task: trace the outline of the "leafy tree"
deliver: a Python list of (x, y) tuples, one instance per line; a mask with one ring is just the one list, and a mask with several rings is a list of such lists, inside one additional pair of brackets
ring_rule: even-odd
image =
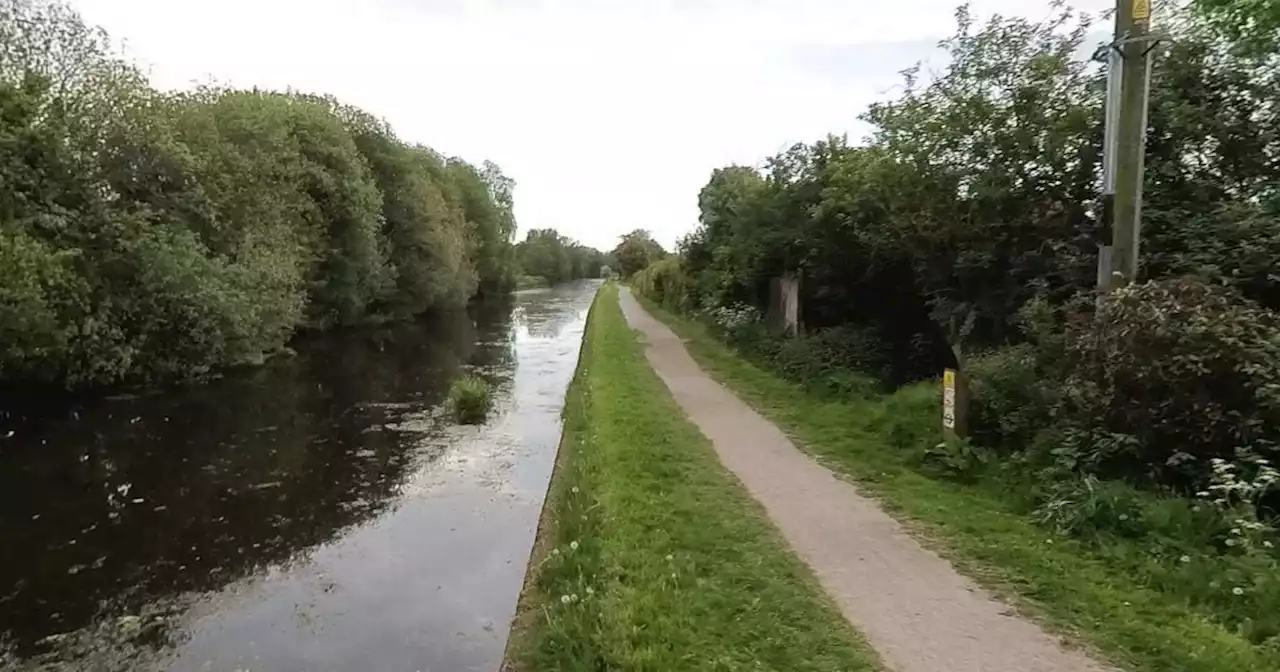
[[(1107, 234), (1098, 216), (1104, 77), (1094, 66), (1078, 59), (1089, 25), (1065, 9), (1043, 23), (997, 17), (979, 27), (962, 7), (956, 34), (942, 43), (949, 64), (926, 79), (908, 70), (902, 94), (867, 111), (873, 133), (858, 146), (836, 136), (790, 148), (756, 167), (730, 166), (714, 171), (699, 196), (700, 226), (679, 243), (679, 263), (651, 264), (636, 284), (670, 305), (699, 308), (715, 315), (759, 315), (767, 303), (769, 278), (799, 272), (806, 343), (831, 331), (860, 334), (839, 348), (859, 349), (870, 334), (887, 344), (893, 371), (873, 376), (900, 381), (936, 375), (943, 366), (965, 366), (972, 353), (1034, 340), (1031, 353), (983, 358), (983, 366), (1011, 369), (1001, 406), (1033, 405), (1043, 422), (1015, 423), (1022, 444), (1050, 418), (1074, 423), (1073, 454), (1108, 456), (1089, 460), (1092, 471), (1135, 478), (1140, 471), (1167, 485), (1175, 478), (1162, 461), (1182, 454), (1228, 456), (1236, 446), (1270, 454), (1274, 437), (1253, 429), (1275, 423), (1261, 372), (1274, 368), (1274, 310), (1280, 307), (1280, 277), (1274, 270), (1280, 244), (1280, 67), (1280, 44), (1247, 49), (1222, 39), (1221, 28), (1185, 12), (1161, 20), (1175, 38), (1158, 59), (1152, 82), (1141, 273), (1151, 284), (1108, 302), (1106, 311), (1125, 311), (1126, 319), (1101, 321), (1092, 310), (1098, 245)], [(1211, 442), (1185, 422), (1188, 408), (1209, 408), (1193, 389), (1222, 389)], [(753, 350), (780, 365), (807, 344), (768, 343), (748, 324)], [(1182, 362), (1177, 369), (1120, 380), (1167, 356)], [(616, 250), (624, 269), (645, 261), (638, 244)], [(1138, 321), (1182, 315), (1158, 332)], [(1266, 25), (1269, 5), (1254, 13), (1251, 25)], [(1077, 396), (1073, 406), (1060, 398), (1066, 389)]]
[(663, 258), (666, 254), (662, 247), (654, 240), (648, 231), (641, 229), (637, 229), (624, 235), (612, 253), (618, 265), (618, 271), (624, 277), (628, 277), (645, 268), (652, 262)]
[(221, 366), (256, 361), (281, 348), (298, 329), (338, 326), (462, 304), (477, 293), (509, 290), (515, 273), (513, 182), (493, 163), (475, 166), (399, 140), (385, 123), (325, 96), (206, 88), (187, 93), (156, 92), (136, 69), (115, 54), (107, 37), (57, 0), (0, 0), (0, 210), (0, 383), (43, 382), (72, 387), (197, 376)]
[(1236, 42), (1242, 52), (1263, 55), (1273, 53), (1280, 44), (1280, 5), (1270, 0), (1194, 0), (1191, 5), (1210, 21), (1214, 27)]

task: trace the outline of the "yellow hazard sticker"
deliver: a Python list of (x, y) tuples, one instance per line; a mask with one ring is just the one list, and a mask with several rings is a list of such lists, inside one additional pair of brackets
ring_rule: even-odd
[(1132, 16), (1135, 21), (1145, 21), (1149, 19), (1151, 14), (1151, 4), (1150, 0), (1133, 0), (1132, 9)]

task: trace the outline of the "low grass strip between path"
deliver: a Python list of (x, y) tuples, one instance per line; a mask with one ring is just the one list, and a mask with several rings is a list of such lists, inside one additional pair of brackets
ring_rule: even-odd
[(708, 441), (687, 420), (643, 356), (641, 347), (621, 313), (614, 284), (602, 288), (591, 311), (578, 370), (566, 398), (564, 435), (508, 654), (507, 670), (558, 672), (613, 670), (700, 670), (854, 671), (880, 669), (875, 656), (822, 592), (807, 568), (790, 552), (761, 509), (719, 463)]
[[(869, 401), (823, 399), (743, 359), (696, 321), (674, 315), (641, 298), (644, 307), (679, 334), (702, 368), (790, 434), (800, 447), (818, 457), (831, 468), (852, 477), (965, 572), (997, 592), (1014, 598), (1027, 612), (1093, 646), (1125, 669), (1157, 672), (1276, 672), (1275, 658), (1189, 608), (1177, 597), (1146, 587), (1089, 548), (1070, 540), (1049, 534), (1013, 508), (989, 485), (968, 485), (919, 473), (886, 439), (900, 412), (921, 423), (938, 422), (931, 388), (911, 385), (891, 396)], [(1111, 549), (1114, 555), (1131, 557), (1141, 552), (1137, 545), (1130, 549)], [(924, 397), (928, 415), (919, 414)]]

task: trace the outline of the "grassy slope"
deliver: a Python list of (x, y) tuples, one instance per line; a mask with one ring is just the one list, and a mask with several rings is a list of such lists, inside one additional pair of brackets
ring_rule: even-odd
[[(928, 387), (908, 387), (888, 399), (858, 402), (823, 400), (743, 359), (695, 322), (672, 315), (646, 302), (646, 307), (688, 341), (687, 346), (701, 366), (793, 436), (798, 444), (834, 469), (850, 475), (966, 572), (1061, 630), (1078, 636), (1127, 669), (1169, 672), (1275, 672), (1275, 659), (1195, 612), (1175, 596), (1148, 588), (1080, 544), (1046, 533), (987, 488), (922, 475), (887, 442), (888, 414), (916, 411), (923, 404), (931, 406), (937, 393)], [(932, 413), (921, 417), (921, 423), (936, 422)]]
[(577, 374), (566, 398), (564, 435), (508, 657), (508, 669), (533, 671), (624, 670), (739, 670), (820, 671), (880, 669), (868, 648), (821, 592), (806, 567), (790, 553), (757, 504), (719, 464), (708, 442), (686, 419), (648, 365), (618, 306), (616, 285), (605, 286), (593, 306)]

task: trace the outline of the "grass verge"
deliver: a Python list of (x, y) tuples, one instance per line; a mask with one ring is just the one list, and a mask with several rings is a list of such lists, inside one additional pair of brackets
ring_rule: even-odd
[(708, 442), (687, 420), (647, 362), (618, 305), (616, 284), (601, 288), (591, 311), (578, 369), (566, 399), (563, 438), (510, 644), (506, 669), (525, 672), (723, 670), (848, 671), (880, 669), (874, 654), (823, 593), (806, 567), (792, 555), (759, 506), (721, 466)]
[(1137, 568), (1148, 551), (1142, 540), (1119, 541), (1099, 549), (1050, 533), (1035, 524), (993, 483), (963, 483), (922, 473), (904, 452), (893, 449), (892, 432), (912, 431), (911, 422), (926, 427), (937, 421), (937, 391), (931, 384), (909, 386), (892, 395), (866, 400), (835, 400), (818, 396), (743, 359), (696, 321), (674, 315), (641, 298), (646, 308), (676, 331), (702, 367), (792, 436), (797, 444), (836, 471), (846, 473), (965, 572), (1051, 626), (1090, 645), (1125, 669), (1155, 672), (1275, 672), (1280, 652), (1265, 650), (1192, 608), (1182, 596), (1146, 585)]

